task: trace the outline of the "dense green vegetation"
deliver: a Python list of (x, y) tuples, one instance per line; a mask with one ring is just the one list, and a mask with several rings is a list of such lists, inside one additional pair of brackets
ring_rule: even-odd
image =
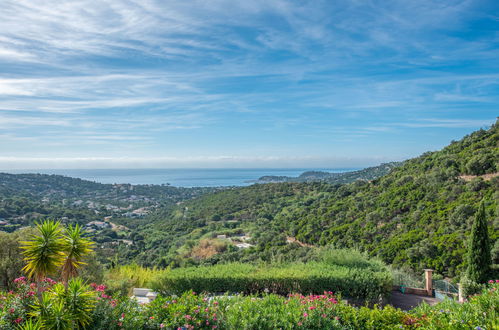
[[(14, 289), (8, 292), (0, 292), (0, 328), (8, 330), (21, 329), (157, 329), (197, 328), (202, 329), (298, 329), (390, 329), (395, 328), (416, 329), (492, 329), (498, 327), (499, 299), (499, 279), (482, 286), (481, 294), (472, 296), (468, 302), (461, 304), (449, 300), (432, 307), (424, 304), (408, 313), (392, 307), (355, 307), (340, 299), (331, 289), (350, 297), (373, 299), (387, 292), (392, 280), (386, 267), (381, 261), (368, 259), (358, 252), (326, 249), (320, 253), (321, 262), (300, 263), (256, 267), (248, 264), (231, 264), (157, 271), (143, 269), (137, 266), (122, 266), (124, 272), (114, 272), (122, 278), (137, 276), (154, 281), (165, 294), (172, 293), (177, 294), (160, 296), (144, 306), (118, 291), (114, 296), (107, 293), (106, 286), (93, 283), (88, 285), (74, 272), (68, 272), (67, 262), (78, 268), (83, 257), (91, 252), (92, 243), (83, 237), (78, 227), (64, 228), (51, 220), (39, 224), (29, 240), (22, 243), (26, 266), (24, 270), (37, 281), (33, 283), (23, 276), (13, 280)], [(192, 288), (214, 292), (221, 290), (238, 291), (256, 295), (229, 295), (209, 296), (205, 294), (198, 295), (191, 291)], [(305, 295), (293, 292), (301, 291), (316, 292), (323, 289), (322, 293)], [(45, 276), (55, 276), (63, 282), (58, 282)], [(274, 292), (282, 295), (265, 293)]]
[[(134, 260), (145, 266), (177, 266), (216, 263), (230, 261), (252, 262), (257, 261), (308, 261), (314, 246), (353, 247), (381, 257), (386, 263), (419, 271), (424, 268), (432, 268), (445, 276), (456, 276), (466, 268), (465, 254), (467, 238), (470, 232), (473, 216), (483, 199), (494, 263), (499, 262), (498, 225), (499, 177), (464, 177), (464, 175), (480, 175), (497, 173), (499, 161), (499, 123), (487, 130), (480, 130), (452, 143), (441, 151), (429, 152), (405, 162), (381, 178), (370, 181), (359, 181), (344, 185), (333, 185), (321, 182), (305, 183), (280, 183), (256, 185), (208, 194), (175, 207), (160, 209), (147, 219), (152, 223), (134, 232), (136, 244), (119, 255), (122, 261)], [(244, 241), (252, 246), (239, 249), (236, 244)], [(196, 253), (204, 247), (216, 253)], [(218, 248), (210, 248), (217, 244)]]
[(468, 262), (466, 274), (468, 279), (476, 283), (484, 283), (490, 275), (489, 272), (491, 264), (490, 244), (484, 206), (483, 203), (481, 203), (472, 227), (468, 248)]
[(349, 305), (329, 291), (319, 295), (290, 294), (286, 297), (270, 294), (255, 296), (225, 296), (213, 297), (186, 292), (179, 296), (159, 296), (152, 303), (142, 306), (127, 297), (107, 295), (105, 286), (92, 284), (92, 289), (77, 279), (71, 281), (67, 288), (61, 284), (50, 281), (44, 282), (44, 300), (38, 302), (33, 291), (36, 287), (24, 278), (18, 278), (16, 282), (17, 290), (10, 292), (0, 292), (0, 328), (5, 330), (32, 329), (125, 329), (129, 330), (146, 329), (215, 329), (399, 329), (496, 329), (499, 325), (499, 283), (491, 283), (478, 295), (471, 297), (468, 302), (460, 304), (451, 300), (447, 300), (434, 306), (423, 305), (409, 312), (404, 312), (391, 306), (368, 308)]
[(308, 171), (303, 173), (297, 177), (277, 176), (262, 176), (257, 181), (258, 183), (281, 182), (309, 182), (320, 181), (332, 184), (340, 184), (351, 183), (360, 180), (372, 180), (388, 174), (392, 169), (402, 164), (398, 162), (391, 162), (389, 163), (385, 163), (380, 165), (359, 170), (340, 173), (335, 173), (319, 171)]
[(96, 220), (101, 220), (105, 217), (113, 217), (116, 222), (132, 226), (137, 225), (138, 221), (127, 221), (127, 217), (133, 217), (130, 211), (140, 208), (153, 209), (160, 206), (167, 207), (176, 203), (196, 197), (209, 192), (220, 190), (222, 188), (184, 188), (165, 185), (104, 184), (58, 175), (32, 174), (16, 174), (0, 173), (0, 220), (7, 223), (0, 223), (0, 231), (12, 231), (20, 227), (33, 224), (35, 220), (42, 218), (55, 218), (68, 222), (84, 224)]
[[(291, 263), (287, 264), (254, 266), (249, 264), (233, 263), (211, 266), (179, 268), (164, 272), (155, 279), (153, 287), (155, 290), (163, 293), (178, 294), (191, 290), (198, 292), (223, 293), (225, 292), (251, 294), (269, 292), (284, 295), (293, 292), (308, 294), (312, 293), (317, 294), (327, 291), (333, 291), (341, 294), (345, 297), (374, 301), (387, 296), (392, 289), (393, 280), (390, 272), (381, 262), (374, 260), (369, 260), (355, 251), (343, 250), (328, 250), (320, 261), (313, 261), (306, 263)], [(343, 258), (347, 255), (351, 256), (347, 259)]]

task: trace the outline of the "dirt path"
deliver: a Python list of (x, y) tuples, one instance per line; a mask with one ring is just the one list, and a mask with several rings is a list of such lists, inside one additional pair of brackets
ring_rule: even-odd
[(294, 237), (287, 237), (286, 240), (288, 244), (295, 243), (303, 247), (314, 247), (314, 246), (310, 244), (304, 243), (298, 240)]
[(393, 291), (389, 300), (389, 304), (397, 308), (407, 311), (415, 307), (424, 302), (425, 302), (431, 305), (434, 305), (440, 301), (437, 299), (432, 297), (422, 296), (411, 294), (404, 294), (399, 291)]
[(466, 181), (470, 181), (474, 179), (475, 178), (480, 177), (484, 179), (486, 181), (490, 180), (495, 177), (498, 176), (499, 176), (499, 172), (495, 172), (497, 173), (493, 173), (476, 176), (474, 175), (464, 175), (458, 176), (462, 179)]

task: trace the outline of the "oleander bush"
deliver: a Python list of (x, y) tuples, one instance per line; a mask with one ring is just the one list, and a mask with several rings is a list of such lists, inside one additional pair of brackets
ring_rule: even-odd
[[(499, 281), (491, 282), (480, 294), (470, 297), (468, 301), (461, 304), (451, 300), (444, 301), (434, 306), (422, 305), (409, 312), (405, 312), (390, 306), (380, 307), (362, 307), (358, 308), (348, 304), (330, 292), (313, 295), (291, 294), (287, 296), (268, 294), (259, 295), (211, 296), (190, 291), (178, 296), (160, 296), (150, 304), (140, 305), (134, 300), (124, 296), (111, 296), (105, 293), (106, 287), (102, 285), (92, 285), (93, 289), (88, 296), (92, 299), (89, 323), (78, 325), (79, 319), (72, 313), (61, 315), (57, 318), (38, 315), (36, 309), (36, 296), (33, 285), (23, 280), (14, 292), (0, 293), (0, 329), (12, 330), (27, 329), (104, 329), (112, 330), (185, 329), (264, 329), (442, 329), (497, 329), (499, 325)], [(43, 292), (55, 292), (54, 288), (61, 285), (45, 282)], [(57, 327), (53, 327), (53, 321), (61, 321)]]
[(166, 294), (180, 294), (186, 291), (193, 290), (197, 292), (220, 293), (241, 293), (245, 294), (272, 293), (283, 295), (293, 292), (297, 292), (305, 294), (316, 294), (326, 291), (335, 291), (345, 297), (374, 301), (386, 295), (390, 292), (393, 280), (391, 274), (386, 267), (373, 264), (371, 268), (365, 266), (361, 267), (343, 266), (321, 262), (310, 262), (308, 263), (294, 263), (278, 265), (265, 265), (260, 267), (248, 264), (232, 263), (207, 267), (193, 267), (173, 269), (160, 275), (155, 281), (153, 287), (156, 291)]

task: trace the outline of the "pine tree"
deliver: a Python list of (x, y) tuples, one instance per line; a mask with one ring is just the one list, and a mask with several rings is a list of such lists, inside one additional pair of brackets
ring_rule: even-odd
[(482, 283), (486, 282), (491, 263), (491, 256), (490, 247), (486, 217), (484, 202), (482, 201), (475, 216), (475, 220), (473, 224), (468, 246), (468, 260), (467, 277), (472, 281), (476, 283)]

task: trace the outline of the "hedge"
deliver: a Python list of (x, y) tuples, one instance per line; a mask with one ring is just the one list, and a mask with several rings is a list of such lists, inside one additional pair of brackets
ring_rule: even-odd
[(183, 268), (174, 269), (163, 273), (157, 277), (153, 284), (154, 289), (164, 294), (179, 294), (191, 290), (196, 292), (219, 293), (232, 293), (255, 294), (267, 292), (285, 295), (290, 293), (317, 294), (330, 291), (340, 294), (344, 297), (359, 299), (376, 300), (390, 292), (393, 280), (391, 274), (387, 269), (375, 270), (367, 268), (356, 268), (327, 264), (323, 262), (311, 262), (309, 263), (298, 263), (257, 267), (249, 264), (233, 263), (221, 265)]

